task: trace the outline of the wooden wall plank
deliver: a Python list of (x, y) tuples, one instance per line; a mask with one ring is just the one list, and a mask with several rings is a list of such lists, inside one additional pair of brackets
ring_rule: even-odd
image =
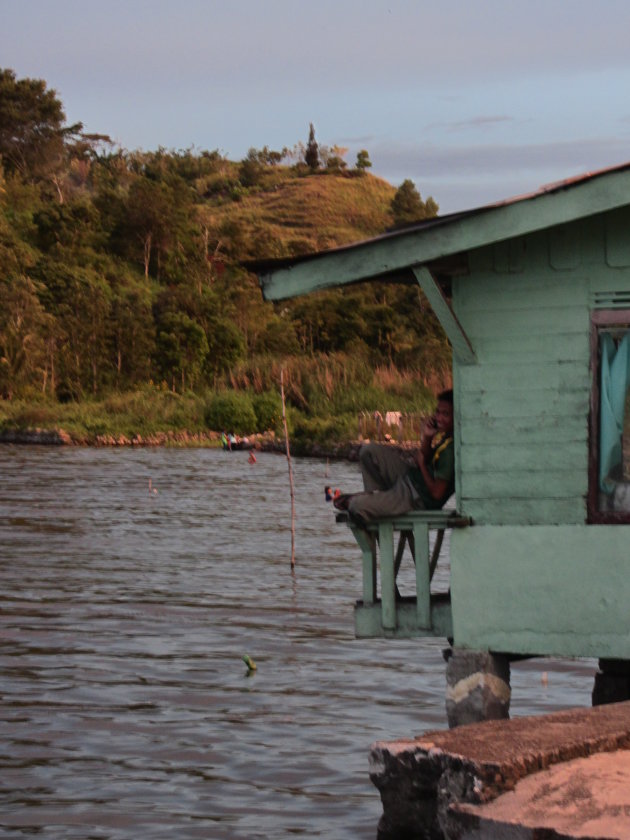
[(520, 485), (524, 475), (532, 472), (543, 473), (577, 467), (588, 470), (588, 448), (585, 441), (571, 443), (547, 442), (542, 435), (540, 440), (533, 446), (531, 441), (519, 442), (513, 439), (513, 444), (499, 448), (489, 439), (487, 445), (470, 445), (462, 446), (461, 455), (461, 465), (464, 473), (494, 472), (499, 473), (508, 472), (513, 475), (515, 489)]
[(543, 363), (555, 360), (560, 362), (565, 361), (589, 360), (589, 337), (583, 330), (567, 332), (558, 332), (542, 334), (531, 333), (520, 336), (518, 342), (506, 342), (505, 336), (496, 336), (476, 337), (476, 350), (479, 361), (485, 363), (490, 362), (496, 366), (511, 365), (517, 362), (523, 364)]
[(463, 445), (484, 445), (495, 446), (495, 439), (506, 439), (510, 437), (523, 445), (528, 444), (535, 447), (542, 441), (555, 444), (588, 443), (588, 423), (586, 417), (573, 417), (570, 422), (562, 413), (554, 416), (546, 415), (542, 417), (471, 417), (461, 429), (460, 440)]
[(531, 364), (497, 365), (487, 363), (483, 365), (468, 367), (462, 372), (461, 386), (463, 393), (474, 393), (483, 389), (488, 392), (497, 391), (504, 392), (508, 400), (510, 391), (519, 391), (538, 390), (543, 382), (545, 388), (569, 391), (590, 387), (590, 376), (587, 358), (574, 361), (559, 362), (552, 361), (535, 365)]
[(500, 391), (469, 391), (462, 389), (458, 394), (459, 409), (462, 423), (467, 423), (470, 419), (497, 418), (521, 418), (525, 417), (544, 420), (560, 416), (570, 423), (572, 419), (581, 422), (588, 414), (590, 402), (590, 394), (585, 392), (583, 387), (559, 393), (557, 389), (541, 387), (522, 393), (515, 391), (508, 396)]
[[(465, 481), (460, 492), (461, 499), (473, 500), (510, 499), (514, 502), (544, 498), (548, 499), (578, 497), (586, 496), (588, 481), (587, 472), (580, 466), (563, 470), (546, 471), (542, 470), (529, 473), (527, 483), (523, 482), (516, 488), (513, 473), (498, 473), (494, 471), (479, 471), (472, 473), (466, 473)], [(461, 512), (477, 519), (477, 511), (471, 507), (467, 506)]]
[(487, 311), (534, 310), (540, 308), (564, 308), (572, 296), (573, 304), (577, 298), (584, 300), (585, 293), (589, 286), (586, 276), (578, 278), (572, 277), (572, 283), (558, 282), (554, 275), (544, 279), (537, 277), (525, 282), (513, 282), (505, 283), (505, 278), (490, 277), (484, 279), (482, 291), (477, 287), (478, 279), (475, 277), (475, 287), (470, 284), (468, 293), (458, 299), (458, 305), (468, 313)]
[(486, 500), (463, 498), (457, 501), (463, 509), (474, 509), (475, 513), (474, 520), (475, 524), (482, 525), (489, 523), (505, 525), (543, 524), (583, 524), (586, 519), (586, 503), (583, 497), (570, 496), (549, 498), (522, 499), (517, 502), (510, 498), (495, 498)]

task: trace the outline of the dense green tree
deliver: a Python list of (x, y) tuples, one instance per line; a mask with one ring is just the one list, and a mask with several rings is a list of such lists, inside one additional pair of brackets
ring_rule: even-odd
[(304, 155), (304, 161), (311, 171), (316, 171), (320, 166), (319, 148), (315, 136), (315, 130), (313, 124), (310, 123), (308, 140)]
[(396, 192), (391, 205), (396, 227), (405, 225), (435, 216), (439, 208), (431, 196), (424, 203), (413, 181), (409, 179), (405, 179)]
[(17, 393), (22, 393), (30, 387), (44, 391), (46, 386), (46, 348), (45, 337), (48, 318), (39, 300), (33, 281), (25, 275), (0, 279), (0, 396), (10, 399)]
[(255, 186), (261, 182), (264, 171), (264, 165), (259, 158), (256, 149), (250, 148), (248, 154), (241, 163), (239, 169), (239, 179), (243, 186), (248, 187)]
[[(368, 392), (373, 373), (381, 365), (415, 371), (448, 370), (448, 345), (418, 289), (374, 284), (331, 290), (275, 306), (262, 300), (256, 277), (245, 269), (244, 260), (276, 258), (342, 243), (336, 219), (341, 211), (351, 228), (373, 236), (388, 219), (387, 205), (375, 206), (369, 222), (355, 223), (366, 216), (358, 186), (371, 196), (374, 182), (307, 177), (321, 169), (338, 174), (344, 172), (346, 148), (319, 146), (311, 123), (308, 146), (297, 145), (291, 159), (301, 161), (296, 167), (280, 165), (290, 152), (251, 148), (241, 164), (229, 161), (217, 152), (113, 150), (106, 137), (82, 134), (80, 125), (66, 127), (62, 103), (43, 81), (17, 80), (13, 71), (0, 71), (0, 398), (11, 399), (40, 391), (67, 401), (163, 381), (177, 391), (235, 386), (257, 393), (275, 391), (279, 364), (293, 371), (286, 389), (290, 400), (304, 411), (331, 410), (333, 392), (343, 379), (349, 394), (344, 410), (352, 411)], [(434, 200), (423, 201), (409, 180), (398, 192), (391, 207), (398, 223), (424, 218), (438, 212)], [(370, 165), (366, 149), (359, 152), (355, 172), (366, 172)], [(377, 405), (379, 389), (369, 399)]]
[(368, 150), (363, 149), (358, 152), (355, 167), (357, 171), (361, 174), (365, 174), (368, 168), (372, 168), (372, 164), (369, 158)]
[(159, 369), (164, 380), (175, 390), (194, 389), (199, 382), (204, 362), (208, 354), (208, 345), (207, 338), (200, 324), (182, 312), (167, 313), (158, 325), (157, 340), (157, 349)]
[(181, 252), (180, 248), (188, 239), (192, 222), (192, 200), (189, 190), (179, 181), (168, 183), (141, 176), (132, 181), (124, 206), (124, 212), (113, 235), (113, 239), (121, 248), (121, 253), (140, 263), (143, 267), (145, 277), (153, 276), (160, 280), (170, 258), (174, 258), (170, 270), (175, 270)]
[(11, 69), (0, 69), (0, 150), (7, 172), (18, 171), (24, 175), (40, 167), (42, 163), (58, 156), (63, 142), (62, 126), (65, 118), (62, 105), (55, 92), (47, 89), (44, 81), (31, 79), (18, 80)]
[(17, 172), (24, 177), (42, 177), (58, 169), (63, 160), (65, 142), (79, 137), (82, 127), (80, 123), (65, 127), (65, 115), (62, 104), (54, 90), (48, 89), (44, 81), (27, 78), (18, 80), (11, 69), (0, 69), (0, 154), (7, 172)]
[(109, 337), (115, 385), (119, 388), (136, 387), (148, 381), (152, 374), (151, 364), (155, 349), (155, 329), (152, 313), (152, 301), (151, 290), (148, 284), (121, 265), (114, 264), (110, 272), (110, 283), (113, 293), (110, 315)]

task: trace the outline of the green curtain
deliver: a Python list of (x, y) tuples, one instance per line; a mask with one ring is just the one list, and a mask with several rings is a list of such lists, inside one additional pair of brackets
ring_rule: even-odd
[(626, 396), (629, 384), (630, 370), (630, 333), (625, 335), (617, 345), (609, 333), (603, 333), (600, 337), (601, 363), (600, 402), (600, 431), (599, 476), (600, 489), (607, 493), (613, 493), (616, 483), (608, 477), (611, 472), (618, 473), (622, 462), (622, 441)]

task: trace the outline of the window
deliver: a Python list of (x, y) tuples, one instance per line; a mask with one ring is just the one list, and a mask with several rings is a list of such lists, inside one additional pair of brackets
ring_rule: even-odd
[(593, 313), (591, 341), (591, 363), (593, 374), (591, 405), (588, 513), (590, 522), (609, 523), (630, 523), (630, 310), (600, 310)]

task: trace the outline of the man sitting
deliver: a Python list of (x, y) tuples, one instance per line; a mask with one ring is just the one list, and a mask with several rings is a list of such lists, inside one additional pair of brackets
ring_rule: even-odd
[(352, 520), (361, 525), (382, 517), (399, 515), (413, 509), (440, 509), (454, 491), (453, 396), (452, 389), (439, 394), (436, 413), (424, 423), (420, 449), (411, 455), (407, 454), (387, 445), (367, 444), (362, 447), (359, 457), (365, 491), (339, 496), (334, 502), (335, 508), (348, 511)]

